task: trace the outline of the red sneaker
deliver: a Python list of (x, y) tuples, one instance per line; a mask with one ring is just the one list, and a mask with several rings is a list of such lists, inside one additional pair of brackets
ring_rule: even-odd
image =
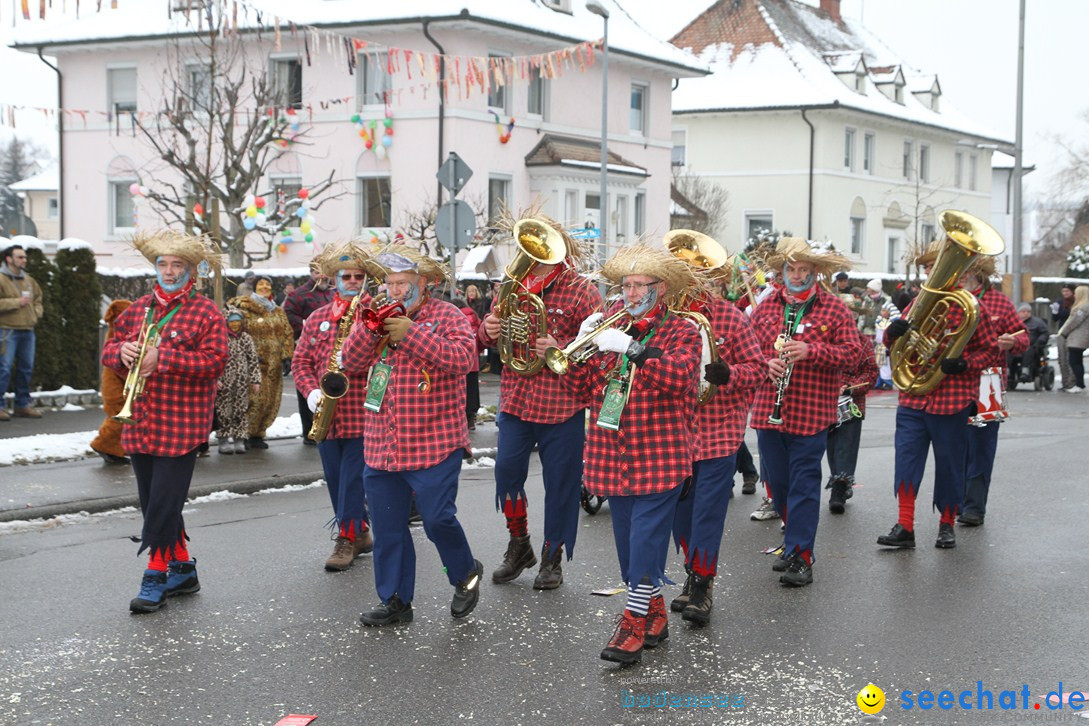
[(600, 657), (604, 660), (626, 664), (640, 661), (644, 643), (647, 617), (635, 615), (630, 610), (625, 610), (623, 615), (617, 616), (617, 623), (615, 632), (605, 649), (601, 653)]
[(663, 595), (651, 598), (648, 614), (646, 620), (646, 630), (644, 644), (646, 648), (653, 648), (668, 637), (668, 617)]

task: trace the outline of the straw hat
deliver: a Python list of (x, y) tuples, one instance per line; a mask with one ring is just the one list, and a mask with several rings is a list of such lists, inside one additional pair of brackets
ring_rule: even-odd
[(688, 263), (659, 247), (653, 247), (641, 241), (619, 249), (613, 257), (605, 263), (601, 274), (611, 282), (618, 285), (622, 284), (624, 277), (631, 275), (643, 275), (659, 279), (667, 284), (667, 295), (674, 295), (700, 285), (699, 281)]
[(853, 268), (851, 261), (834, 250), (831, 246), (811, 241), (798, 237), (783, 237), (778, 242), (774, 250), (767, 258), (767, 266), (772, 270), (778, 273), (787, 262), (803, 262), (813, 264), (818, 274), (830, 279), (835, 271)]
[(382, 268), (375, 263), (371, 255), (361, 246), (353, 241), (343, 243), (334, 243), (326, 246), (320, 255), (314, 258), (311, 264), (316, 264), (321, 273), (331, 279), (335, 279), (338, 272), (347, 269), (361, 269), (371, 276), (380, 277), (384, 275)]
[(914, 255), (913, 265), (923, 267), (934, 263), (944, 246), (944, 239), (931, 241), (922, 251)]
[(449, 281), (451, 277), (448, 267), (442, 262), (434, 259), (416, 249), (402, 243), (394, 243), (384, 247), (374, 255), (375, 262), (382, 267), (382, 277), (395, 272), (415, 271), (431, 283), (441, 283)]
[(132, 246), (150, 262), (155, 265), (158, 258), (163, 255), (169, 255), (179, 257), (193, 265), (203, 276), (206, 272), (198, 269), (206, 262), (209, 270), (220, 270), (222, 266), (222, 257), (220, 251), (207, 236), (199, 236), (168, 229), (163, 229), (154, 232), (138, 234), (131, 239)]

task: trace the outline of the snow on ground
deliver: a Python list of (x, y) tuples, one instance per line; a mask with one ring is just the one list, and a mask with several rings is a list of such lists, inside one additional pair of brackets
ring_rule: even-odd
[(80, 411), (85, 410), (84, 407), (70, 403), (67, 403), (61, 408), (57, 410), (62, 411)]
[(97, 434), (97, 430), (64, 434), (41, 434), (29, 436), (0, 439), (0, 466), (78, 459), (94, 453), (88, 446)]

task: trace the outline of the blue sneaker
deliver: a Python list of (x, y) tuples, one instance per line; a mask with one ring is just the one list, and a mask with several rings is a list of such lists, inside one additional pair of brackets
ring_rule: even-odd
[(145, 571), (141, 583), (139, 595), (130, 602), (130, 611), (134, 613), (147, 613), (156, 612), (165, 604), (166, 598), (167, 573), (150, 569)]
[(166, 597), (195, 593), (201, 589), (196, 570), (196, 558), (190, 561), (170, 561), (165, 591)]

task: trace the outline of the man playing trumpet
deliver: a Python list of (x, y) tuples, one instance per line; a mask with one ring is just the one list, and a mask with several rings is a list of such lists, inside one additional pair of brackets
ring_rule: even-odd
[[(582, 480), (586, 398), (577, 395), (561, 383), (557, 375), (542, 365), (544, 353), (550, 347), (562, 348), (574, 339), (582, 321), (601, 305), (600, 293), (577, 270), (578, 246), (558, 224), (542, 218), (530, 218), (514, 225), (515, 235), (529, 238), (519, 244), (549, 246), (552, 257), (557, 262), (536, 261), (522, 279), (509, 279), (479, 328), (478, 337), (488, 347), (497, 347), (502, 336), (512, 337), (512, 318), (522, 316), (528, 336), (521, 349), (526, 359), (509, 360), (517, 343), (507, 342), (501, 378), (500, 412), (496, 420), (499, 433), (495, 472), (497, 508), (502, 507), (510, 539), (502, 564), (491, 575), (495, 583), (511, 582), (536, 561), (527, 526), (527, 499), (525, 487), (532, 448), (537, 444), (543, 469), (544, 497), (544, 538), (540, 568), (532, 586), (538, 590), (556, 589), (563, 581), (561, 564), (564, 550), (571, 559), (577, 533)], [(540, 307), (528, 298), (539, 298)], [(503, 315), (509, 318), (504, 330)], [(540, 335), (542, 321), (545, 332)]]

